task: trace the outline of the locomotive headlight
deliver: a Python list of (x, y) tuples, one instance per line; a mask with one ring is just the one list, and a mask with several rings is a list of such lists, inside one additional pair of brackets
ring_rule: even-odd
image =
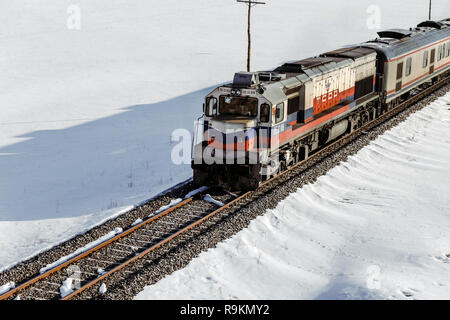
[(231, 92), (232, 95), (240, 96), (242, 93), (240, 89), (232, 89)]

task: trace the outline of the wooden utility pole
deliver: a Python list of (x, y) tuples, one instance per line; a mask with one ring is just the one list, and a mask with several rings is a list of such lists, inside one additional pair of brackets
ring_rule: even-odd
[(429, 20), (431, 20), (431, 16), (432, 4), (432, 0), (429, 0)]
[(248, 36), (248, 45), (247, 64), (247, 71), (250, 72), (250, 68), (251, 50), (251, 8), (256, 5), (261, 4), (267, 4), (264, 2), (257, 1), (251, 0), (237, 0), (237, 2), (239, 2), (244, 3), (248, 5), (248, 28), (247, 32)]

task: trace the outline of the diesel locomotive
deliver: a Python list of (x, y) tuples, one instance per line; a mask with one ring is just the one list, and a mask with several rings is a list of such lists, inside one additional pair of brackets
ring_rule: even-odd
[(378, 38), (367, 42), (342, 48), (291, 63), (286, 63), (272, 71), (248, 72), (236, 73), (232, 83), (220, 86), (206, 96), (199, 128), (197, 128), (192, 151), (192, 167), (195, 184), (210, 185), (236, 189), (255, 189), (263, 182), (313, 154), (334, 140), (355, 130), (386, 112), (408, 97), (414, 90), (448, 76), (450, 72), (450, 18), (440, 21), (425, 21), (410, 29), (392, 29), (378, 32)]

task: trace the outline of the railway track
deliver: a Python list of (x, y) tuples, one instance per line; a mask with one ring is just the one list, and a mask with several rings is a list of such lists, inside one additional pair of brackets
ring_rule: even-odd
[[(345, 137), (338, 139), (310, 157), (288, 169), (280, 175), (265, 182), (257, 191), (235, 194), (222, 190), (208, 190), (216, 202), (204, 200), (205, 193), (200, 193), (182, 200), (175, 205), (165, 210), (151, 215), (148, 219), (130, 227), (117, 235), (70, 259), (26, 281), (0, 296), (0, 300), (17, 298), (38, 300), (57, 299), (68, 300), (79, 296), (95, 286), (120, 271), (126, 270), (127, 266), (139, 260), (153, 259), (148, 255), (169, 244), (173, 240), (193, 231), (208, 220), (238, 203), (247, 203), (252, 201), (262, 193), (267, 193), (274, 190), (280, 184), (301, 173), (307, 167), (313, 165), (370, 130), (380, 125), (443, 86), (449, 83), (450, 78), (447, 77), (427, 88), (420, 91), (388, 112)], [(64, 282), (70, 279), (80, 280), (75, 289), (62, 294), (60, 290)], [(84, 299), (95, 298), (95, 296), (83, 295)], [(71, 278), (67, 276), (69, 269), (72, 273)]]
[[(58, 299), (67, 300), (72, 298), (135, 261), (144, 257), (176, 237), (186, 232), (210, 217), (218, 213), (246, 195), (240, 195), (220, 190), (209, 190), (210, 194), (205, 195), (202, 191), (196, 195), (188, 197), (176, 204), (162, 211), (151, 214), (148, 219), (134, 225), (113, 237), (76, 256), (49, 269), (0, 296), (0, 300), (17, 298), (18, 295), (21, 300), (53, 300)], [(60, 290), (68, 279), (70, 284), (75, 281), (75, 289), (70, 289), (71, 285), (67, 286), (66, 292)], [(71, 274), (70, 278), (66, 274)]]

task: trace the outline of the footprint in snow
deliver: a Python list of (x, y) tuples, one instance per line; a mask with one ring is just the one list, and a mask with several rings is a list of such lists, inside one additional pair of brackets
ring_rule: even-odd
[(403, 290), (401, 291), (404, 296), (408, 298), (412, 298), (413, 297), (413, 293), (412, 292), (405, 290)]
[(434, 256), (435, 260), (445, 263), (450, 263), (450, 254), (444, 254), (446, 255), (438, 256)]

